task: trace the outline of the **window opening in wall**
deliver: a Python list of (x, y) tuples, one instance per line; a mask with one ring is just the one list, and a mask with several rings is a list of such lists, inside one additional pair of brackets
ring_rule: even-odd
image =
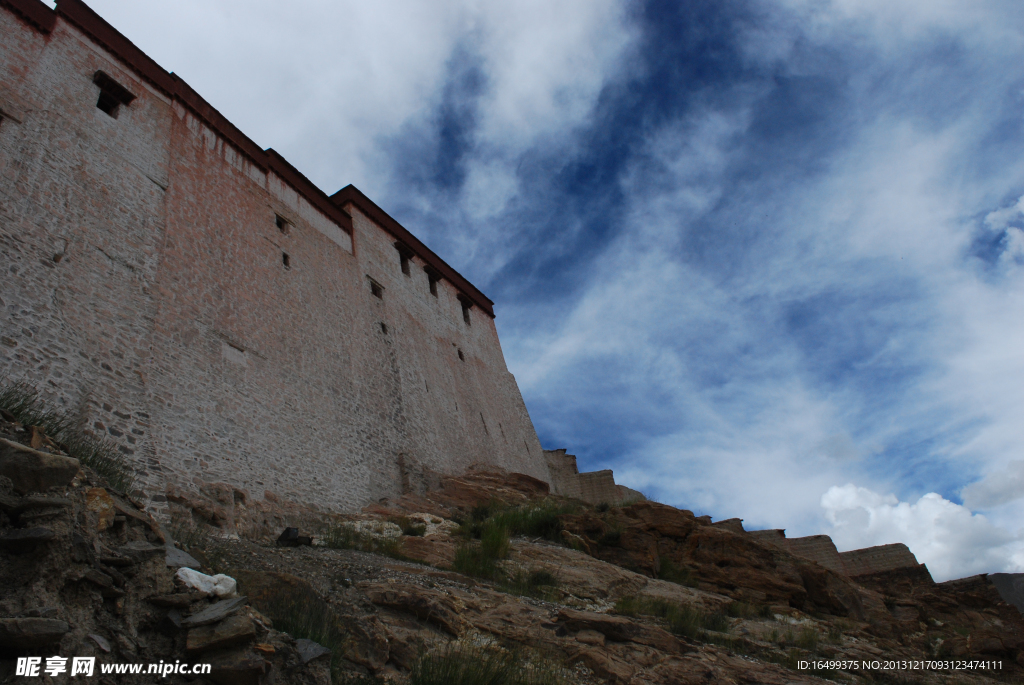
[(282, 262), (285, 269), (290, 269), (291, 267), (290, 260), (290, 256), (286, 253), (282, 253)]
[(275, 224), (282, 234), (288, 234), (290, 230), (290, 223), (285, 219), (279, 215), (275, 214)]
[(368, 279), (370, 284), (370, 288), (372, 295), (378, 298), (382, 299), (383, 295), (384, 288), (378, 283), (372, 279)]
[(465, 361), (465, 358), (463, 353), (461, 349), (458, 349), (458, 356), (460, 360)]
[(111, 117), (116, 119), (121, 105), (127, 106), (137, 97), (103, 71), (96, 71), (93, 77), (93, 82), (100, 88), (100, 95), (96, 107)]
[(489, 435), (489, 431), (487, 427), (486, 422), (481, 411), (480, 415), (481, 421), (484, 427), (485, 431), (486, 434)]
[(387, 325), (383, 322), (381, 322), (380, 325), (382, 333), (386, 334), (388, 333), (388, 329)]
[(402, 273), (408, 276), (411, 276), (410, 263), (413, 253), (412, 249), (400, 241), (396, 241), (394, 245), (400, 256), (400, 264)]
[(467, 324), (471, 324), (470, 314), (469, 312), (473, 305), (471, 300), (466, 296), (460, 293), (458, 297), (462, 307), (463, 320)]
[(441, 277), (439, 273), (430, 266), (425, 266), (424, 269), (428, 277), (429, 291), (434, 297), (438, 297), (438, 292), (437, 283)]

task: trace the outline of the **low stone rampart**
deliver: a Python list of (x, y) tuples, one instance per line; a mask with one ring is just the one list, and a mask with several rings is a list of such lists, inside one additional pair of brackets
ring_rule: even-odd
[(784, 539), (784, 544), (787, 551), (794, 555), (808, 559), (840, 574), (846, 574), (845, 565), (835, 545), (828, 535), (815, 535), (800, 538)]
[(905, 544), (901, 543), (890, 544), (872, 547), (840, 553), (840, 557), (846, 570), (846, 574), (853, 577), (904, 568), (911, 568), (919, 565), (917, 559)]
[(646, 500), (645, 496), (638, 491), (615, 483), (613, 471), (608, 469), (598, 471), (579, 473), (576, 456), (567, 454), (565, 449), (543, 450), (551, 480), (550, 484), (552, 494), (581, 500), (593, 505), (604, 504), (618, 505), (629, 502)]
[(1003, 600), (1014, 606), (1024, 614), (1024, 574), (1018, 573), (1013, 574), (1003, 573), (988, 574), (988, 579), (996, 588)]
[[(791, 554), (817, 563), (835, 572), (851, 577), (860, 577), (900, 570), (908, 571), (923, 567), (905, 544), (899, 543), (872, 547), (840, 553), (831, 538), (826, 535), (816, 535), (797, 538), (786, 538), (784, 529), (765, 529), (747, 533), (759, 542), (787, 552)], [(930, 579), (930, 575), (925, 567), (922, 574)], [(725, 525), (731, 520), (718, 522), (713, 525)]]

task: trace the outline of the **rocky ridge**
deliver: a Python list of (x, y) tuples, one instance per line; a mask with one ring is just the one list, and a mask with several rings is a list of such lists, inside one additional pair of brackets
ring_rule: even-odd
[[(21, 682), (13, 673), (13, 658), (20, 655), (96, 656), (99, 662), (210, 662), (216, 669), (209, 677), (170, 675), (165, 682), (264, 683), (409, 683), (426, 656), (462, 649), (500, 650), (513, 656), (523, 673), (536, 673), (535, 683), (615, 684), (880, 682), (959, 683), (1019, 682), (1024, 674), (1024, 619), (985, 575), (941, 584), (914, 568), (852, 579), (745, 532), (739, 524), (720, 525), (681, 509), (642, 500), (621, 506), (594, 506), (549, 495), (546, 483), (523, 475), (482, 468), (439, 480), (436, 489), (373, 505), (357, 516), (318, 515), (313, 546), (278, 546), (274, 535), (241, 535), (200, 511), (176, 502), (174, 525), (161, 525), (131, 499), (41, 440), (39, 432), (6, 418), (0, 426), (0, 474), (0, 494), (0, 581), (7, 590), (0, 602), (0, 682)], [(800, 668), (800, 661), (880, 661), (977, 660), (1000, 667), (969, 670), (909, 670), (874, 668)], [(241, 596), (220, 598), (189, 588), (177, 575), (178, 566), (234, 578)], [(513, 534), (488, 567), (479, 563), (495, 526)], [(151, 682), (120, 675), (115, 682)]]

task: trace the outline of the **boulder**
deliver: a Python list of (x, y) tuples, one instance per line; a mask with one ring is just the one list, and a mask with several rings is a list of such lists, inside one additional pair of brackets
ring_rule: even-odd
[(165, 553), (165, 547), (154, 545), (144, 541), (134, 541), (128, 543), (117, 550), (121, 556), (128, 558), (134, 561), (144, 561), (148, 559)]
[(198, 592), (193, 592), (175, 593), (159, 595), (154, 595), (146, 598), (146, 601), (158, 606), (181, 609), (186, 608), (195, 602), (208, 597), (208, 593)]
[(173, 568), (184, 568), (197, 569), (201, 567), (201, 563), (186, 552), (177, 548), (172, 544), (168, 543), (165, 547), (166, 553), (166, 566)]
[(52, 530), (42, 527), (35, 527), (31, 528), (10, 530), (0, 536), (0, 549), (5, 549), (14, 552), (20, 552), (29, 551), (39, 545), (52, 541), (55, 537)]
[(69, 457), (42, 452), (9, 440), (0, 438), (0, 475), (6, 476), (12, 482), (14, 491), (22, 495), (32, 492), (43, 492), (53, 487), (64, 486), (71, 482), (80, 469), (80, 461)]
[(323, 657), (331, 654), (331, 650), (309, 639), (300, 639), (296, 641), (296, 648), (301, 659), (304, 664), (309, 662), (315, 659)]
[(186, 642), (187, 651), (195, 653), (233, 646), (250, 640), (256, 636), (256, 629), (252, 620), (247, 616), (235, 614), (215, 624), (196, 627), (189, 630)]
[(211, 664), (211, 672), (206, 678), (217, 685), (259, 685), (267, 669), (267, 664), (262, 657), (249, 647), (245, 649), (223, 651), (204, 656), (204, 662)]
[(28, 618), (12, 618), (0, 619), (0, 647), (22, 650), (41, 648), (59, 641), (69, 630), (69, 624), (62, 620), (43, 618), (26, 617)]
[(190, 616), (182, 621), (183, 627), (190, 628), (202, 626), (215, 623), (221, 621), (235, 613), (247, 603), (247, 598), (243, 596), (220, 601), (213, 604), (204, 610)]

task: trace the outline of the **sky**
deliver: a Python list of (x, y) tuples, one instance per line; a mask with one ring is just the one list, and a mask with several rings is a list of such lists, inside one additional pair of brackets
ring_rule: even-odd
[(789, 537), (825, 533), (843, 550), (904, 541), (939, 581), (984, 572), (1024, 572), (1024, 196), (1024, 12), (1018, 0), (689, 0), (685, 2), (560, 1), (328, 2), (91, 0), (88, 4), (168, 70), (177, 73), (259, 145), (274, 148), (328, 194), (352, 182), (494, 300), (503, 349), (545, 448), (568, 448), (583, 470), (614, 468), (616, 479), (659, 501), (718, 518), (741, 517), (747, 529), (785, 528)]

